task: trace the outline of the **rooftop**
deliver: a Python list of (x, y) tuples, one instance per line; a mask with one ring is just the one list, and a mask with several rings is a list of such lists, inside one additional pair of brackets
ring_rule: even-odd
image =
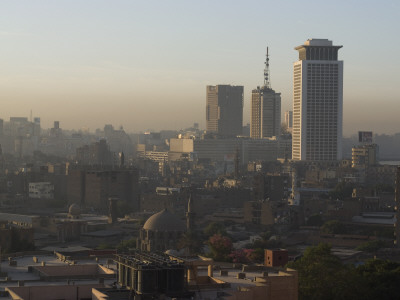
[(308, 39), (304, 44), (304, 45), (311, 46), (332, 46), (332, 41), (331, 41), (327, 39), (319, 39), (311, 38), (313, 39)]
[[(1, 271), (4, 277), (0, 277), (0, 289), (4, 290), (7, 287), (17, 287), (19, 282), (23, 281), (25, 286), (52, 285), (68, 285), (70, 281), (75, 281), (84, 284), (94, 284), (99, 282), (99, 278), (113, 277), (103, 281), (111, 285), (115, 280), (114, 276), (109, 276), (110, 273), (116, 271), (116, 264), (108, 259), (99, 257), (98, 261), (89, 258), (85, 259), (75, 260), (76, 266), (71, 265), (72, 261), (67, 260), (63, 261), (52, 255), (28, 255), (26, 256), (15, 257), (11, 259), (16, 262), (16, 265), (11, 265), (7, 259), (1, 262)], [(53, 281), (44, 283), (41, 278), (40, 272), (35, 272), (32, 268), (37, 268), (45, 273), (49, 277), (54, 276)], [(103, 272), (107, 276), (100, 276)], [(87, 276), (80, 276), (83, 274), (90, 274)], [(109, 269), (102, 266), (109, 266)], [(37, 257), (37, 262), (33, 259)], [(75, 272), (79, 268), (80, 272)]]

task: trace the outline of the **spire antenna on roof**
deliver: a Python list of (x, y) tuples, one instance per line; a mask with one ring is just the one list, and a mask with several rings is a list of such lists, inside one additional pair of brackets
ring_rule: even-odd
[(264, 87), (269, 88), (271, 88), (270, 84), (270, 80), (269, 63), (269, 48), (267, 47), (266, 57), (264, 73)]

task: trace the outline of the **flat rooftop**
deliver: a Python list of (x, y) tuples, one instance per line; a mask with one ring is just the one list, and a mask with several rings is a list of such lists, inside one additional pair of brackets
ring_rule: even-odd
[(10, 293), (9, 299), (50, 300), (59, 299), (71, 300), (80, 299), (91, 299), (92, 293), (92, 288), (104, 288), (104, 284), (100, 284), (91, 284), (69, 285), (58, 285), (36, 286), (9, 287), (5, 289)]
[(77, 265), (71, 265), (49, 266), (34, 266), (33, 268), (34, 272), (39, 274), (41, 278), (45, 278), (51, 280), (57, 279), (72, 278), (80, 279), (81, 278), (115, 278), (115, 272), (112, 270), (100, 265), (96, 264), (79, 264)]
[(304, 44), (304, 45), (313, 46), (332, 46), (332, 41), (331, 41), (327, 39), (322, 39), (310, 38), (312, 39), (308, 39)]
[[(18, 281), (23, 281), (25, 286), (29, 286), (63, 284), (67, 284), (72, 281), (88, 284), (98, 283), (100, 278), (104, 278), (104, 283), (111, 284), (115, 281), (115, 275), (110, 273), (116, 273), (116, 265), (113, 261), (108, 266), (109, 259), (99, 257), (98, 263), (93, 259), (80, 259), (75, 261), (78, 265), (70, 265), (72, 261), (62, 261), (53, 255), (37, 255), (38, 262), (36, 264), (33, 259), (34, 255), (31, 255), (12, 258), (16, 261), (16, 266), (10, 266), (7, 258), (1, 262), (1, 272), (6, 273), (6, 277), (0, 277), (0, 288), (2, 291), (6, 287), (18, 286)], [(39, 270), (51, 277), (54, 281), (44, 283), (42, 279)], [(79, 272), (83, 272), (83, 276), (79, 276)], [(45, 266), (41, 266), (44, 261)], [(109, 269), (101, 265), (110, 267)], [(36, 267), (38, 271), (34, 271)]]

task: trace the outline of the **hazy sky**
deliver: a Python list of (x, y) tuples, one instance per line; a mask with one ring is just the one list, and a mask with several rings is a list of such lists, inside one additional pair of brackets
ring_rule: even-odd
[(102, 0), (12, 1), (2, 0), (0, 4), (0, 82), (1, 104), (0, 117), (8, 121), (10, 116), (29, 116), (31, 108), (34, 116), (41, 117), (43, 128), (51, 127), (54, 120), (59, 120), (61, 128), (102, 128), (106, 122), (132, 131), (186, 128), (196, 122), (205, 127), (205, 97), (206, 85), (224, 84), (245, 85), (244, 122), (249, 122), (251, 89), (262, 84), (266, 45), (270, 48), (271, 87), (282, 94), (282, 111), (292, 109), (292, 64), (299, 58), (294, 48), (310, 38), (328, 38), (336, 45), (343, 45), (338, 58), (344, 61), (344, 132), (346, 136), (361, 130), (371, 130), (377, 133), (389, 133), (400, 132), (400, 60), (399, 55), (400, 1), (361, 1), (356, 0), (318, 1), (190, 1), (134, 1)]

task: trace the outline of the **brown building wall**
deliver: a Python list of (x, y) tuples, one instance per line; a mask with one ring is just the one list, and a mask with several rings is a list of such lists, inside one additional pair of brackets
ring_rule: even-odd
[(85, 172), (81, 170), (69, 170), (69, 172), (67, 178), (67, 193), (68, 203), (71, 204), (75, 203), (80, 205), (83, 204), (84, 196), (84, 188), (83, 190), (84, 184)]
[(6, 288), (6, 292), (8, 290), (12, 298), (13, 299), (28, 300), (52, 300), (57, 299), (72, 300), (91, 299), (92, 295), (92, 288), (99, 288), (105, 286), (102, 284), (93, 284), (91, 285), (77, 285), (43, 286), (15, 287)]
[[(274, 300), (298, 300), (298, 276), (296, 270), (291, 272), (279, 272), (280, 276), (274, 276), (268, 277), (267, 283), (269, 283), (270, 288), (269, 299)], [(286, 276), (290, 274), (291, 276)]]
[(250, 201), (245, 203), (244, 204), (244, 218), (245, 222), (264, 225), (270, 225), (274, 224), (274, 218), (272, 209), (271, 204), (269, 201), (265, 202), (255, 201)]
[(250, 287), (238, 287), (238, 290), (231, 293), (231, 296), (225, 297), (228, 300), (298, 300), (298, 276), (297, 271), (288, 269), (284, 272), (279, 272), (277, 276), (270, 276), (261, 278), (257, 277), (255, 281), (261, 285)]
[(3, 251), (11, 247), (11, 237), (12, 233), (10, 229), (0, 229), (0, 244), (2, 249), (1, 250)]
[(289, 181), (288, 176), (278, 175), (265, 174), (259, 173), (254, 176), (253, 181), (253, 194), (254, 200), (264, 200), (269, 199), (273, 201), (280, 201), (284, 197)]
[(138, 173), (136, 169), (130, 169), (128, 170), (88, 171), (77, 170), (71, 171), (68, 177), (68, 200), (69, 204), (76, 203), (86, 207), (92, 207), (99, 210), (108, 211), (109, 204), (108, 202), (108, 198), (112, 197), (129, 204), (135, 210), (139, 210), (139, 202), (138, 198), (139, 194), (138, 177)]
[(10, 228), (6, 228), (0, 229), (0, 239), (2, 251), (6, 251), (13, 250), (22, 251), (27, 249), (18, 249), (18, 245), (16, 245), (16, 243), (18, 244), (23, 241), (24, 243), (28, 243), (32, 245), (34, 244), (34, 232), (33, 228), (19, 228), (14, 227)]
[(267, 249), (266, 251), (265, 249), (265, 265), (271, 267), (282, 267), (288, 263), (288, 251), (285, 249), (275, 249), (271, 250)]
[(85, 184), (83, 188), (84, 190), (84, 205), (87, 207), (92, 207), (96, 209), (105, 208), (107, 205), (107, 198), (106, 198), (108, 187), (108, 182), (106, 181), (102, 172), (85, 172)]

